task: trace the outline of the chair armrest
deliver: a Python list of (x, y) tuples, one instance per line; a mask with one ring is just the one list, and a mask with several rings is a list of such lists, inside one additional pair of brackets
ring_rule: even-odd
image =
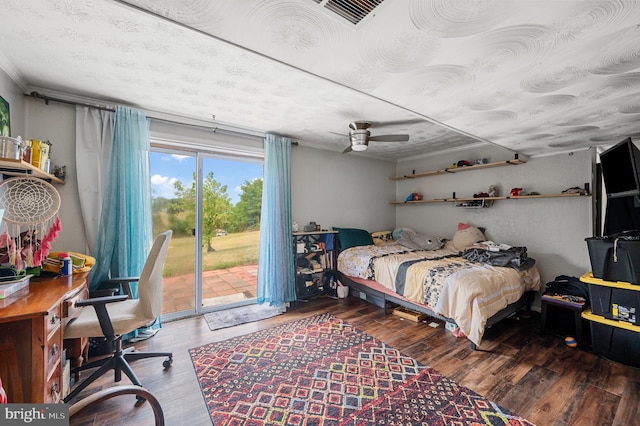
[(118, 278), (112, 278), (106, 281), (101, 284), (117, 284), (121, 285), (123, 290), (125, 294), (129, 296), (129, 298), (133, 299), (133, 294), (129, 283), (138, 282), (140, 277), (120, 277)]
[(104, 305), (108, 303), (118, 302), (129, 299), (127, 295), (116, 295), (114, 296), (108, 296), (91, 298), (78, 301), (75, 304), (75, 306), (83, 307), (86, 306)]
[(129, 299), (129, 297), (125, 295), (117, 295), (115, 296), (111, 296), (92, 298), (76, 302), (75, 305), (80, 307), (93, 306), (100, 324), (103, 334), (108, 340), (112, 341), (116, 339), (116, 334), (105, 304), (116, 302), (120, 302)]

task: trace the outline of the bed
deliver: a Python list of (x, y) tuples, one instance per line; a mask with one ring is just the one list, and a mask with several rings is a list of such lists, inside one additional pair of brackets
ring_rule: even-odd
[(344, 244), (345, 231), (356, 231), (337, 227), (339, 251), (337, 268), (343, 284), (382, 301), (386, 314), (388, 302), (441, 319), (456, 326), (471, 342), (471, 347), (475, 349), (480, 345), (486, 329), (524, 308), (528, 309), (540, 287), (540, 276), (533, 260), (529, 258), (523, 267), (495, 266), (470, 256), (470, 248), (462, 251), (449, 241), (439, 249), (421, 250), (400, 245), (390, 237), (389, 233), (376, 233), (381, 240), (368, 239), (361, 234), (359, 240), (345, 248), (340, 247), (341, 236)]

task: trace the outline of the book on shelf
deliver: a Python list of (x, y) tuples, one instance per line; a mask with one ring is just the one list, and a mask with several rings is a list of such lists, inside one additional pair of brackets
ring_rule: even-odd
[(311, 264), (312, 270), (315, 272), (319, 272), (323, 270), (324, 269), (322, 265), (318, 262), (316, 261), (312, 261)]

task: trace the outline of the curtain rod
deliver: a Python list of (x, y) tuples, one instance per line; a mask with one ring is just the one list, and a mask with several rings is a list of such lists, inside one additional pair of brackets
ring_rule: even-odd
[[(41, 94), (36, 91), (33, 91), (29, 94), (25, 94), (25, 96), (29, 96), (34, 98), (43, 100), (47, 105), (51, 102), (55, 102), (92, 108), (114, 112), (115, 108), (111, 107), (96, 105), (75, 101), (66, 100), (66, 99), (52, 97)], [(218, 131), (226, 132), (247, 137), (262, 137), (256, 135), (239, 131), (223, 128), (225, 127), (217, 127), (214, 123), (210, 126), (201, 125), (188, 123), (184, 123), (172, 120), (162, 118), (150, 117), (153, 120), (165, 122), (177, 125), (207, 129), (214, 133)], [(292, 141), (292, 146), (298, 146), (298, 141)]]
[(70, 101), (65, 99), (51, 97), (41, 94), (36, 91), (34, 91), (29, 94), (25, 94), (25, 96), (30, 96), (34, 98), (44, 100), (45, 104), (49, 105), (49, 102), (55, 102), (68, 104), (82, 106), (103, 110), (115, 112), (115, 108), (111, 107), (96, 105), (74, 101)]

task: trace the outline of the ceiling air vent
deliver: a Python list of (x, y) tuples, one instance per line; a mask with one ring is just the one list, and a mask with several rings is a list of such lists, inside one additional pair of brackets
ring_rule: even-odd
[(325, 7), (345, 19), (354, 24), (357, 24), (374, 10), (383, 0), (328, 0)]

